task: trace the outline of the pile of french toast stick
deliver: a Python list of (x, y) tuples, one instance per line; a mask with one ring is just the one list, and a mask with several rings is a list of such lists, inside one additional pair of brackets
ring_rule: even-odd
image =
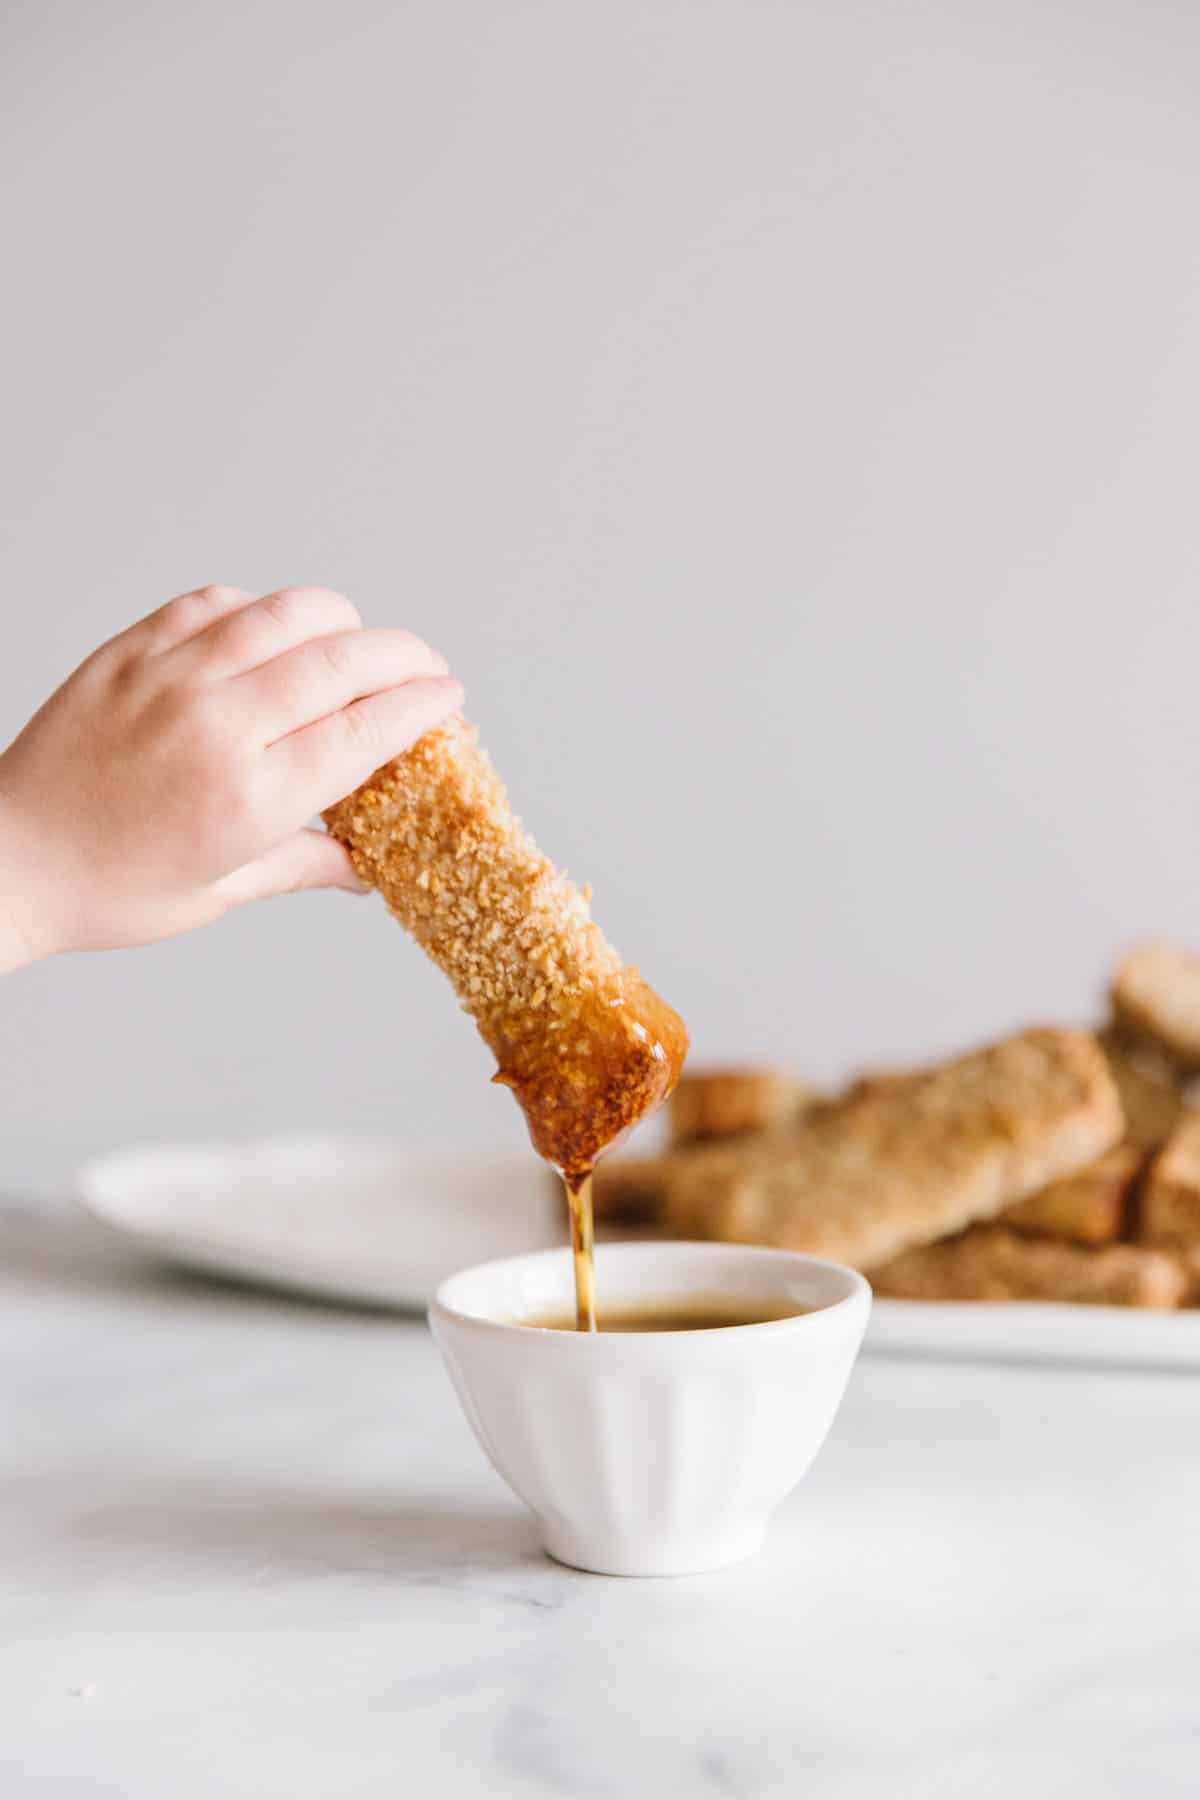
[(1034, 1300), (1171, 1309), (1200, 1303), (1200, 1087), (1200, 954), (1159, 942), (1136, 947), (1121, 960), (1111, 980), (1109, 1017), (1097, 1032), (1041, 1026), (933, 1066), (875, 1071), (831, 1097), (779, 1069), (747, 1066), (683, 1074), (669, 1106), (669, 1146), (658, 1156), (618, 1156), (597, 1169), (595, 1203), (598, 1222), (685, 1237), (765, 1244), (831, 1258), (862, 1269), (880, 1295), (929, 1301)]

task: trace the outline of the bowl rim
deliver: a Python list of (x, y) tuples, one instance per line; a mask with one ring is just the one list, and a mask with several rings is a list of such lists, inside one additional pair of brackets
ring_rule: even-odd
[(516, 1320), (489, 1318), (455, 1303), (452, 1292), (459, 1283), (525, 1265), (571, 1263), (569, 1247), (553, 1247), (493, 1259), (458, 1270), (439, 1283), (427, 1312), (431, 1328), (443, 1321), (457, 1329), (542, 1349), (558, 1346), (552, 1353), (564, 1354), (563, 1346), (588, 1347), (594, 1355), (599, 1344), (616, 1354), (620, 1346), (645, 1345), (667, 1346), (697, 1342), (724, 1343), (792, 1333), (824, 1334), (837, 1320), (839, 1326), (848, 1316), (868, 1313), (874, 1295), (869, 1283), (860, 1272), (833, 1260), (769, 1246), (682, 1239), (654, 1239), (596, 1245), (597, 1264), (648, 1256), (657, 1262), (670, 1252), (699, 1252), (712, 1262), (747, 1259), (819, 1272), (842, 1280), (846, 1289), (840, 1296), (810, 1310), (778, 1319), (725, 1326), (689, 1328), (667, 1332), (637, 1331), (587, 1333), (532, 1326)]

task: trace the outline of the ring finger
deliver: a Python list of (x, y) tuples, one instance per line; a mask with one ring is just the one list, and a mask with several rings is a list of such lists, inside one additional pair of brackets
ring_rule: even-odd
[(120, 634), (112, 643), (120, 650), (154, 656), (173, 650), (209, 631), (218, 623), (255, 602), (255, 595), (247, 590), (223, 585), (209, 585), (178, 596)]

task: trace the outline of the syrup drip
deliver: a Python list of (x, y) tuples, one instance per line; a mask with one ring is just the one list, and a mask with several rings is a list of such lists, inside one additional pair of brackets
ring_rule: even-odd
[(564, 1177), (570, 1220), (571, 1240), (574, 1263), (576, 1295), (576, 1328), (580, 1331), (595, 1332), (597, 1328), (595, 1298), (593, 1212), (592, 1199), (592, 1170), (588, 1169), (582, 1173)]

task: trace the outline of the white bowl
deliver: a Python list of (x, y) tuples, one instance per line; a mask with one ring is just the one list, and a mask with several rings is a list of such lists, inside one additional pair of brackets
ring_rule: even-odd
[(601, 1246), (597, 1251), (597, 1285), (602, 1311), (702, 1295), (788, 1301), (819, 1309), (772, 1322), (704, 1330), (589, 1335), (529, 1328), (514, 1321), (566, 1310), (573, 1304), (573, 1264), (566, 1250), (544, 1251), (477, 1266), (443, 1282), (430, 1309), (430, 1324), (468, 1418), (494, 1468), (541, 1520), (545, 1547), (556, 1560), (604, 1574), (677, 1575), (716, 1568), (749, 1556), (763, 1543), (769, 1514), (808, 1470), (834, 1419), (867, 1324), (871, 1290), (860, 1275), (839, 1265), (777, 1250), (733, 1245), (658, 1242)]

